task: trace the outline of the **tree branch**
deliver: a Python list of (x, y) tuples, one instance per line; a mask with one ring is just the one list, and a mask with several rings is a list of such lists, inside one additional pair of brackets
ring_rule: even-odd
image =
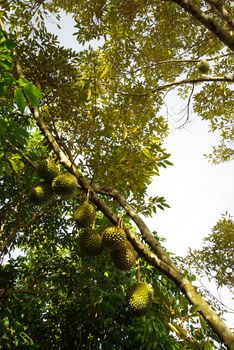
[(0, 242), (0, 253), (6, 251), (9, 246), (10, 246), (16, 235), (19, 230), (27, 228), (39, 219), (44, 216), (45, 216), (46, 212), (42, 212), (40, 213), (34, 214), (34, 215), (31, 220), (21, 223), (12, 229), (6, 238), (1, 244)]
[[(137, 69), (133, 70), (133, 73), (137, 73), (136, 72), (152, 68), (159, 65), (169, 64), (167, 65), (174, 64), (181, 64), (181, 65), (189, 63), (198, 63), (200, 62), (200, 58), (196, 58), (192, 59), (181, 59), (165, 60), (159, 61), (142, 67), (136, 68)], [(206, 61), (213, 61), (224, 57), (231, 56), (234, 54), (232, 53), (227, 53), (229, 54), (225, 54), (219, 55), (214, 57), (206, 58)]]
[(34, 295), (38, 293), (38, 292), (33, 289), (20, 290), (16, 289), (0, 289), (0, 298), (6, 298), (12, 295), (19, 294), (23, 294)]
[(189, 79), (185, 79), (177, 81), (172, 82), (164, 85), (159, 86), (154, 89), (148, 91), (144, 93), (138, 93), (140, 94), (134, 93), (123, 93), (124, 95), (139, 96), (145, 96), (151, 93), (155, 93), (159, 91), (165, 90), (171, 87), (176, 86), (183, 85), (200, 83), (207, 82), (229, 82), (233, 83), (234, 81), (234, 74), (229, 74), (231, 75), (226, 75), (222, 77), (216, 76), (218, 77), (212, 77), (206, 76), (208, 77), (202, 77)]
[(233, 51), (234, 51), (234, 38), (228, 31), (224, 29), (217, 23), (208, 15), (207, 15), (198, 8), (195, 4), (188, 0), (162, 0), (165, 1), (170, 1), (175, 3), (181, 7), (188, 13), (190, 14), (209, 30), (211, 32), (221, 41)]
[(23, 150), (21, 150), (10, 142), (11, 141), (6, 140), (6, 143), (13, 149), (22, 156), (23, 159), (28, 163), (35, 169), (36, 169), (36, 166), (27, 155), (23, 154), (25, 153), (21, 151)]
[(166, 251), (157, 241), (154, 236), (148, 228), (144, 221), (141, 218), (135, 211), (128, 203), (125, 199), (117, 190), (110, 187), (105, 187), (105, 189), (99, 189), (95, 187), (95, 192), (106, 195), (110, 196), (116, 200), (125, 211), (128, 216), (133, 220), (139, 229), (142, 235), (142, 236), (156, 254), (160, 259), (166, 263), (172, 265), (175, 270), (179, 270), (177, 268), (172, 261)]
[(208, 2), (214, 10), (227, 24), (230, 28), (232, 30), (234, 30), (234, 22), (233, 18), (229, 14), (227, 10), (223, 5), (221, 1), (210, 0), (206, 0), (207, 4)]

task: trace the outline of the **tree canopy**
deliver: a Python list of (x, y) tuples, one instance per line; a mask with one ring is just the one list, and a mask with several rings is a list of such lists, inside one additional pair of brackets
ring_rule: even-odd
[[(221, 143), (212, 156), (215, 162), (233, 159), (233, 117), (233, 92), (231, 88), (234, 78), (231, 69), (233, 61), (233, 24), (231, 2), (201, 1), (97, 1), (14, 1), (3, 0), (0, 5), (0, 182), (1, 186), (0, 205), (0, 246), (2, 261), (0, 280), (1, 313), (0, 330), (2, 338), (1, 349), (111, 349), (130, 349), (137, 347), (144, 349), (234, 349), (234, 336), (219, 316), (219, 309), (212, 300), (207, 301), (191, 283), (196, 278), (180, 267), (179, 258), (173, 258), (166, 252), (158, 235), (148, 229), (141, 215), (151, 215), (158, 210), (164, 210), (168, 205), (163, 197), (146, 197), (146, 191), (153, 178), (160, 175), (160, 169), (171, 165), (170, 156), (162, 144), (169, 132), (167, 118), (162, 111), (167, 93), (175, 90), (181, 98), (187, 99), (187, 119), (192, 107), (202, 119), (209, 120), (212, 130), (221, 130)], [(74, 31), (78, 41), (83, 43), (98, 39), (101, 46), (77, 52), (61, 47), (56, 36), (47, 31), (45, 17), (54, 16), (57, 21), (61, 10), (71, 13), (76, 22)], [(99, 256), (86, 256), (89, 239), (94, 229), (98, 236), (109, 226), (123, 230), (126, 240), (123, 251), (116, 249), (110, 255), (106, 248)], [(126, 306), (126, 295), (130, 286), (141, 281), (149, 283), (154, 291), (152, 308), (147, 315), (135, 318)], [(96, 221), (92, 223), (91, 233), (79, 228), (74, 212), (83, 203), (92, 203), (96, 213)], [(53, 161), (60, 175), (70, 174), (68, 184), (54, 180), (38, 170), (38, 164), (45, 159)], [(124, 273), (112, 264), (124, 260), (127, 267), (133, 258), (133, 265)], [(20, 249), (20, 256), (8, 258), (16, 248)], [(61, 183), (60, 196), (54, 189)], [(214, 231), (219, 230), (222, 223), (218, 223)]]

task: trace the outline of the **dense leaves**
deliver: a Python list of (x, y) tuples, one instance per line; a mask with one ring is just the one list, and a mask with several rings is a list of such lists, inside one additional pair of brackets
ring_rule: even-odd
[[(54, 4), (61, 7), (72, 14), (75, 21), (77, 30), (76, 35), (80, 43), (92, 39), (104, 40), (103, 51), (108, 60), (108, 74), (116, 84), (116, 79), (120, 74), (121, 80), (117, 90), (119, 94), (125, 93), (133, 98), (137, 96), (148, 103), (152, 96), (158, 107), (162, 105), (162, 98), (165, 92), (175, 88), (182, 98), (188, 99), (188, 106), (182, 124), (190, 117), (190, 110), (192, 106), (192, 98), (194, 95), (194, 110), (204, 119), (208, 120), (213, 131), (215, 119), (216, 129), (220, 130), (221, 138), (220, 146), (214, 150), (213, 161), (218, 162), (233, 159), (232, 129), (233, 115), (229, 110), (233, 100), (233, 92), (228, 88), (233, 80), (232, 68), (233, 64), (233, 53), (224, 46), (211, 31), (194, 17), (191, 16), (179, 5), (185, 1), (114, 1), (101, 1), (94, 5), (92, 1), (51, 1), (51, 9)], [(220, 26), (228, 35), (233, 29), (234, 25), (232, 17), (233, 11), (230, 0), (224, 3), (213, 1), (197, 1), (193, 3), (205, 17), (209, 15), (209, 19)], [(210, 66), (210, 71), (203, 75), (198, 69), (200, 58), (206, 58)], [(214, 97), (218, 103), (213, 105)], [(176, 87), (180, 81), (184, 83)], [(206, 109), (209, 113), (204, 115)], [(174, 30), (169, 30), (172, 25)], [(217, 79), (222, 79), (219, 84)], [(223, 84), (222, 80), (228, 82)], [(81, 10), (85, 7), (86, 11)]]

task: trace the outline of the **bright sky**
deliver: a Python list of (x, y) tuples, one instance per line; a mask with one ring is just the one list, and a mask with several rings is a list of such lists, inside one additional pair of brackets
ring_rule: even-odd
[(191, 116), (192, 121), (182, 129), (173, 130), (165, 143), (166, 149), (172, 154), (171, 159), (174, 165), (166, 169), (162, 169), (160, 176), (154, 180), (150, 188), (150, 193), (156, 195), (165, 196), (171, 208), (164, 211), (159, 210), (157, 214), (151, 219), (146, 219), (150, 228), (165, 236), (167, 240), (166, 247), (171, 251), (182, 256), (186, 255), (188, 247), (195, 248), (200, 248), (202, 245), (202, 238), (210, 233), (212, 228), (220, 217), (221, 214), (227, 211), (231, 214), (234, 214), (234, 195), (233, 190), (234, 168), (234, 161), (216, 165), (211, 164), (208, 159), (204, 157), (204, 153), (210, 153), (213, 145), (217, 144), (217, 135), (210, 133), (206, 123), (195, 116)]
[[(176, 129), (175, 124), (176, 116), (182, 109), (181, 103), (172, 96), (169, 102), (170, 112), (174, 119), (173, 123), (174, 127), (165, 144), (167, 151), (172, 154), (170, 161), (175, 165), (161, 170), (161, 175), (155, 179), (149, 189), (150, 195), (164, 196), (171, 208), (164, 211), (159, 210), (157, 214), (152, 218), (147, 218), (146, 222), (150, 229), (157, 231), (159, 235), (163, 235), (167, 240), (165, 247), (176, 255), (185, 256), (189, 248), (198, 249), (202, 247), (202, 243), (203, 237), (211, 233), (211, 229), (219, 219), (221, 214), (227, 211), (234, 216), (234, 195), (233, 191), (234, 167), (234, 161), (216, 165), (210, 164), (203, 154), (211, 152), (212, 148), (217, 142), (217, 134), (210, 133), (207, 124), (199, 119), (196, 115), (191, 115), (191, 122), (186, 124), (183, 129)], [(62, 31), (58, 31), (54, 23), (47, 22), (47, 26), (50, 31), (55, 33), (64, 47), (71, 48), (78, 51), (82, 49), (82, 46), (78, 44), (72, 34), (74, 31), (74, 22), (62, 13), (61, 19), (62, 27)], [(231, 297), (225, 292), (221, 292), (228, 306), (234, 308), (231, 302)], [(234, 323), (232, 321), (233, 315), (225, 315), (230, 326)], [(212, 293), (219, 297), (215, 290), (214, 286), (212, 286)], [(94, 46), (98, 45), (94, 41)]]

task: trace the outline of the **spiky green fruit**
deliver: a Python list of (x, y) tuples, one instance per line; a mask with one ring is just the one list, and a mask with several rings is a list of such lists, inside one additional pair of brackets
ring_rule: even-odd
[(103, 233), (103, 245), (108, 248), (112, 249), (116, 249), (120, 248), (125, 245), (126, 241), (126, 235), (124, 230), (120, 228), (113, 226), (105, 229)]
[(41, 205), (45, 203), (50, 199), (52, 198), (52, 190), (50, 185), (46, 183), (42, 183), (37, 185), (31, 190), (31, 191), (29, 196), (32, 203), (36, 205)]
[(41, 177), (48, 181), (52, 181), (53, 179), (59, 175), (59, 170), (57, 166), (53, 160), (51, 159), (43, 159), (45, 160), (40, 161), (38, 165), (37, 166), (37, 171), (40, 177)]
[(119, 269), (123, 271), (129, 271), (134, 265), (136, 261), (137, 255), (134, 249), (131, 244), (127, 241), (124, 245), (121, 246), (117, 249), (112, 250), (111, 253), (111, 259), (115, 266)]
[(55, 194), (63, 196), (68, 197), (72, 197), (76, 193), (78, 188), (78, 184), (77, 180), (75, 176), (69, 173), (63, 173), (65, 174), (61, 174), (54, 178), (52, 182), (52, 188)]
[(87, 229), (82, 232), (80, 236), (80, 247), (82, 252), (86, 255), (91, 256), (95, 256), (101, 253), (103, 249), (102, 238), (100, 234), (95, 230), (91, 229)]
[(141, 316), (146, 314), (150, 309), (152, 305), (153, 299), (153, 290), (152, 286), (145, 282), (139, 282), (141, 283), (136, 283), (130, 287), (128, 291), (127, 292), (126, 298), (127, 300), (127, 304), (130, 310), (131, 311), (136, 315), (137, 315)]
[(96, 213), (96, 211), (92, 204), (86, 203), (84, 203), (84, 204), (77, 208), (75, 212), (74, 213), (74, 218), (76, 222), (77, 226), (82, 227), (88, 227), (92, 225), (95, 219)]
[(197, 66), (199, 71), (204, 74), (208, 73), (208, 72), (210, 68), (208, 61), (204, 59), (200, 60)]

